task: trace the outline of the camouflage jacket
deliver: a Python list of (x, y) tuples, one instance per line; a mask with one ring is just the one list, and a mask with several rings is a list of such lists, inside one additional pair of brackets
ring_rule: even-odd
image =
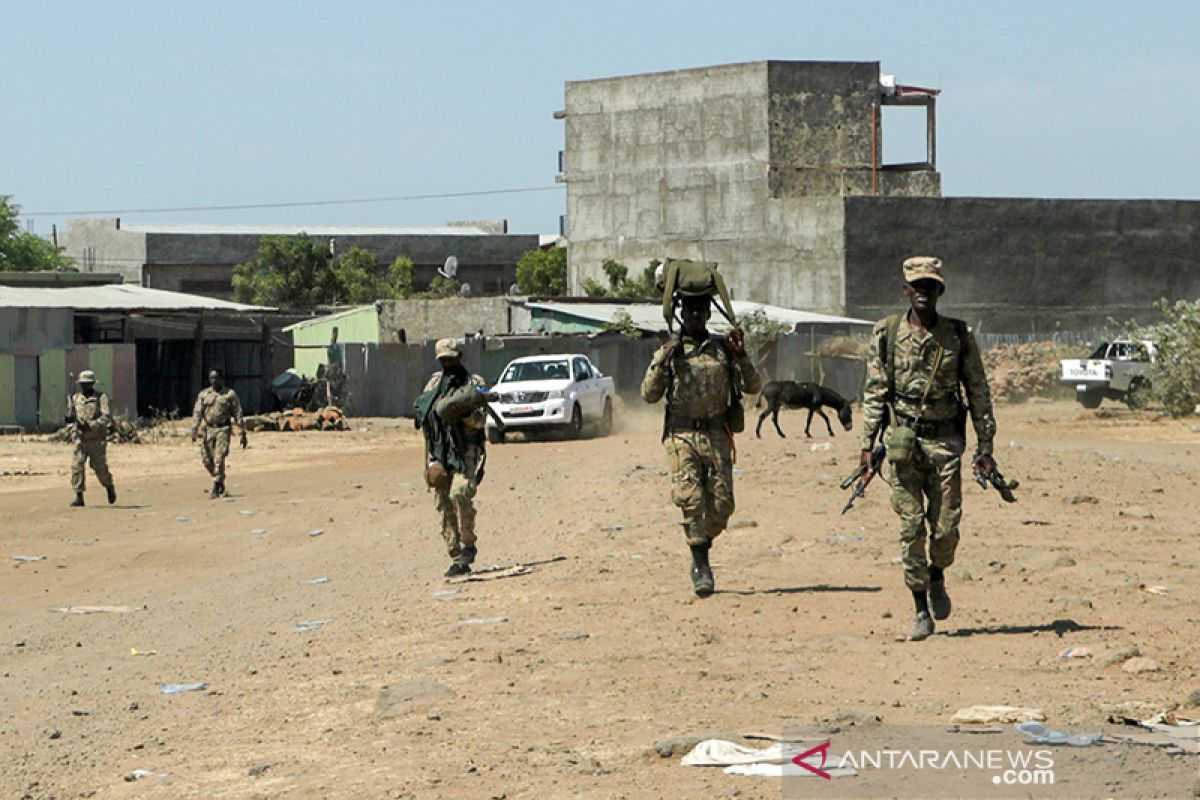
[[(482, 407), (475, 410), (453, 425), (446, 425), (437, 419), (430, 419), (421, 427), (426, 441), (426, 456), (429, 463), (436, 461), (441, 463), (452, 472), (457, 472), (474, 477), (478, 475), (485, 451), (486, 409)], [(437, 389), (444, 373), (439, 370), (431, 375), (422, 393)], [(476, 373), (469, 376), (470, 384), (478, 388), (486, 388), (486, 381)], [(429, 417), (437, 417), (431, 412)]]
[(757, 393), (761, 388), (761, 380), (749, 356), (734, 356), (726, 347), (723, 338), (708, 336), (701, 340), (685, 336), (668, 364), (664, 358), (666, 345), (656, 351), (646, 372), (641, 388), (642, 399), (653, 404), (667, 394), (670, 412), (693, 419), (714, 417), (725, 413), (729, 407), (731, 394), (731, 364), (740, 390), (745, 393)]
[(226, 387), (224, 391), (218, 393), (210, 387), (203, 389), (199, 394), (193, 412), (193, 432), (198, 431), (202, 425), (206, 427), (226, 427), (235, 422), (240, 426), (244, 426), (242, 409), (238, 397), (232, 388)]
[(96, 392), (89, 396), (79, 393), (73, 394), (67, 411), (67, 419), (75, 423), (79, 440), (96, 441), (106, 439), (113, 423), (111, 415), (110, 403), (106, 394)]
[[(960, 341), (951, 318), (940, 315), (936, 324), (920, 339), (904, 313), (899, 323), (895, 345), (895, 411), (901, 415), (915, 419), (927, 386), (929, 390), (921, 420), (932, 422), (943, 422), (957, 419), (963, 412), (960, 385), (964, 388), (978, 442), (978, 453), (991, 455), (996, 426), (988, 384), (979, 349), (973, 334), (963, 322), (959, 325), (967, 335)], [(882, 423), (888, 401), (887, 332), (891, 317), (876, 323), (871, 336), (863, 398), (863, 425), (861, 439), (863, 449), (871, 449)], [(930, 384), (931, 373), (939, 343), (944, 349), (940, 365)]]

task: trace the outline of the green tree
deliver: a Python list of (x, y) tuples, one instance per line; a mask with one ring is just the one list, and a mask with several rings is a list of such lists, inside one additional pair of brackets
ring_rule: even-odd
[(459, 289), (457, 282), (451, 279), (439, 275), (434, 278), (429, 287), (426, 291), (415, 294), (413, 297), (424, 299), (444, 299), (457, 296)]
[(655, 284), (655, 271), (661, 262), (657, 260), (650, 261), (647, 267), (634, 279), (629, 279), (629, 269), (623, 264), (608, 258), (601, 266), (608, 282), (607, 287), (590, 278), (585, 281), (584, 290), (588, 296), (659, 300), (662, 293)]
[(413, 265), (409, 259), (400, 256), (388, 267), (381, 265), (375, 253), (354, 246), (335, 259), (324, 247), (301, 234), (296, 236), (268, 236), (261, 239), (255, 261), (235, 266), (233, 282), (235, 297), (238, 301), (289, 308), (309, 308), (324, 304), (366, 304), (382, 299), (403, 299), (412, 295)]
[(746, 351), (757, 366), (761, 367), (768, 353), (769, 347), (779, 336), (793, 331), (793, 326), (772, 320), (768, 316), (762, 309), (757, 309), (749, 313), (741, 315), (738, 319), (738, 326), (743, 332)]
[(10, 195), (0, 195), (0, 271), (23, 271), (56, 270), (71, 266), (75, 261), (63, 254), (62, 248), (57, 247), (51, 242), (32, 233), (21, 231), (19, 221), (20, 206), (11, 203)]
[(530, 250), (523, 255), (516, 265), (516, 275), (518, 287), (522, 293), (529, 295), (558, 296), (565, 294), (567, 287), (567, 251), (563, 248), (554, 247), (547, 251), (537, 250)]
[(1156, 346), (1155, 364), (1151, 379), (1150, 399), (1160, 404), (1165, 412), (1174, 418), (1193, 414), (1200, 402), (1200, 300), (1192, 301), (1180, 300), (1173, 304), (1163, 298), (1155, 306), (1163, 314), (1163, 320), (1157, 324), (1146, 326), (1131, 324), (1124, 326), (1125, 332), (1134, 340), (1152, 340)]

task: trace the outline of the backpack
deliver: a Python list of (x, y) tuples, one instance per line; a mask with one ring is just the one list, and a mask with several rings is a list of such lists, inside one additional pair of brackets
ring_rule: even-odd
[(675, 259), (667, 258), (663, 266), (663, 314), (670, 330), (673, 326), (675, 309), (681, 300), (686, 297), (719, 297), (721, 303), (713, 303), (732, 325), (736, 326), (732, 304), (723, 277), (719, 272), (717, 262), (695, 261), (684, 259)]

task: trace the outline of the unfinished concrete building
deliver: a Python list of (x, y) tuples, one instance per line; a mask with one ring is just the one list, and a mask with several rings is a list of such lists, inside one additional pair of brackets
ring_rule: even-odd
[[(635, 268), (663, 255), (718, 260), (736, 298), (853, 317), (878, 317), (899, 305), (899, 263), (910, 254), (935, 254), (944, 259), (952, 288), (946, 308), (991, 332), (1018, 332), (1103, 325), (1111, 316), (1148, 318), (1158, 297), (1200, 297), (1200, 203), (1192, 201), (943, 198), (936, 163), (936, 90), (898, 85), (880, 74), (879, 62), (825, 62), (766, 61), (567, 83), (565, 94), (565, 144), (559, 179), (567, 184), (566, 224), (571, 292), (580, 294), (588, 277), (603, 282), (602, 263), (611, 258)], [(883, 163), (884, 110), (890, 106), (916, 106), (925, 108), (925, 154), (912, 163)]]

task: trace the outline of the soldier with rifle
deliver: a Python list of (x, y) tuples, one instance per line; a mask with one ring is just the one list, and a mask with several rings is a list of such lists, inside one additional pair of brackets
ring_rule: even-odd
[[(983, 484), (991, 483), (1010, 492), (1013, 485), (1005, 484), (992, 455), (996, 427), (987, 380), (977, 342), (965, 322), (937, 314), (937, 301), (946, 288), (940, 259), (921, 256), (904, 261), (902, 291), (911, 306), (906, 312), (883, 319), (874, 326), (867, 360), (859, 485), (847, 508), (886, 461), (892, 506), (899, 517), (905, 583), (912, 593), (916, 614), (909, 638), (918, 642), (934, 633), (934, 620), (948, 619), (952, 607), (945, 580), (945, 570), (953, 563), (959, 539), (959, 524), (962, 513), (961, 470), (967, 415), (971, 418), (978, 442), (971, 465)], [(882, 449), (875, 441), (882, 433)]]

